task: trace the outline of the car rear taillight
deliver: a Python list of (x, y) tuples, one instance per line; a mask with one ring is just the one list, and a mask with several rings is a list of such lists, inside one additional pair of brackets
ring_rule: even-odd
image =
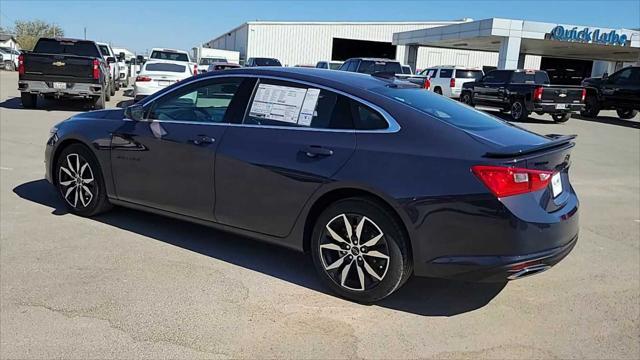
[(197, 69), (198, 69), (197, 65), (198, 64), (194, 65), (193, 75), (197, 75), (198, 73)]
[(583, 88), (582, 90), (581, 97), (581, 102), (583, 102), (584, 104), (586, 97), (586, 89)]
[(19, 74), (23, 74), (25, 73), (24, 58), (24, 54), (20, 54), (18, 58), (18, 70)]
[(135, 81), (138, 82), (147, 82), (153, 80), (149, 77), (147, 76), (143, 76), (143, 75), (141, 76), (137, 76)]
[(472, 171), (478, 178), (493, 194), (499, 198), (537, 191), (548, 186), (553, 173), (549, 171), (531, 170), (531, 169), (496, 166), (488, 166), (478, 165), (472, 167)]
[(429, 90), (430, 88), (430, 80), (427, 78), (425, 78), (423, 84), (423, 88)]
[(455, 87), (455, 78), (451, 78), (450, 81), (450, 87), (453, 88)]
[(93, 79), (98, 80), (100, 77), (100, 64), (99, 60), (95, 59), (93, 61)]
[(533, 99), (534, 101), (538, 101), (542, 100), (542, 97), (544, 88), (542, 87), (536, 87), (534, 90), (533, 95)]

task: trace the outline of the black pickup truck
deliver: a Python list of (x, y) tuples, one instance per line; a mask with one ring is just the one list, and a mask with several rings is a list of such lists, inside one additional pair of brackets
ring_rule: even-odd
[(620, 119), (630, 119), (634, 117), (640, 109), (640, 66), (633, 66), (624, 68), (610, 75), (605, 74), (600, 78), (588, 78), (582, 81), (582, 86), (586, 88), (587, 93), (585, 103), (585, 108), (581, 113), (582, 117), (595, 118), (601, 110), (612, 109), (616, 110)]
[(535, 112), (539, 114), (549, 113), (555, 122), (565, 122), (570, 118), (571, 112), (581, 111), (584, 107), (585, 91), (583, 87), (558, 85), (550, 85), (549, 77), (545, 71), (537, 70), (494, 70), (489, 72), (481, 79), (477, 81), (464, 83), (460, 97), (461, 101), (471, 106), (480, 105), (498, 108), (505, 112), (510, 112), (512, 119), (516, 121), (524, 121), (530, 113)]
[(96, 43), (92, 41), (61, 38), (40, 38), (31, 52), (20, 54), (18, 67), (19, 73), (18, 89), (21, 93), (22, 104), (26, 108), (36, 108), (39, 94), (49, 98), (74, 97), (79, 97), (93, 100), (95, 109), (102, 109), (109, 98), (109, 64), (103, 58)]

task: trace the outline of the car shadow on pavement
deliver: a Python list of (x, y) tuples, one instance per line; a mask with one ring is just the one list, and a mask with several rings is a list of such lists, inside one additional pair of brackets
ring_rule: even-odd
[(93, 110), (93, 106), (89, 101), (80, 99), (62, 99), (58, 100), (52, 99), (45, 99), (39, 95), (36, 109), (24, 109), (21, 102), (21, 98), (17, 97), (9, 98), (0, 103), (0, 108), (23, 110), (34, 110), (57, 111), (84, 111)]
[(590, 118), (584, 117), (578, 114), (573, 114), (572, 119), (591, 122), (606, 124), (619, 126), (631, 128), (640, 129), (640, 121), (629, 120), (625, 120), (614, 117), (604, 116), (599, 116), (595, 118)]
[[(312, 261), (307, 255), (281, 247), (264, 243), (203, 226), (140, 211), (117, 207), (111, 211), (90, 219), (97, 221), (169, 244), (255, 271), (313, 290), (333, 296), (320, 282), (315, 272)], [(404, 286), (391, 296), (375, 305), (423, 316), (451, 316), (475, 310), (487, 304), (505, 287), (506, 283), (471, 283), (438, 279), (412, 277)], [(45, 179), (27, 182), (14, 188), (14, 193), (24, 199), (52, 208), (54, 215), (70, 215), (65, 209), (64, 203), (57, 195), (55, 190)]]

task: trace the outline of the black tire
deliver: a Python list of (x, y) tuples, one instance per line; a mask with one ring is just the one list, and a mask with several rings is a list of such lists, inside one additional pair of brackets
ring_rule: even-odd
[(112, 81), (109, 88), (110, 89), (109, 94), (109, 98), (106, 100), (109, 100), (111, 96), (114, 96), (116, 91), (116, 85), (115, 81)]
[(102, 173), (98, 162), (92, 152), (86, 146), (76, 143), (68, 146), (63, 149), (57, 158), (54, 173), (58, 192), (70, 213), (81, 216), (90, 217), (106, 211), (112, 207), (107, 198)]
[(93, 108), (97, 110), (103, 109), (105, 108), (106, 98), (107, 97), (105, 89), (103, 88), (101, 91), (101, 95), (96, 98), (95, 97)]
[(571, 114), (569, 113), (559, 113), (557, 114), (551, 114), (553, 120), (557, 123), (563, 123), (567, 121), (571, 118)]
[(617, 114), (620, 119), (631, 119), (636, 116), (638, 112), (637, 110), (629, 109), (616, 109)]
[(23, 107), (24, 108), (28, 109), (32, 109), (37, 107), (37, 94), (33, 94), (25, 92), (21, 92), (21, 100)]
[(442, 95), (442, 89), (440, 87), (436, 87), (435, 89), (434, 87), (434, 93), (441, 95)]
[(591, 94), (586, 96), (585, 103), (585, 109), (580, 111), (580, 115), (586, 118), (596, 118), (598, 115), (600, 111), (600, 107), (598, 103), (598, 101), (595, 95)]
[(460, 101), (465, 104), (473, 107), (474, 105), (472, 95), (470, 92), (466, 91), (461, 94)]
[(104, 99), (105, 97), (105, 102), (109, 101), (111, 98), (111, 90), (112, 88), (110, 84), (106, 90), (105, 89), (105, 94)]
[(15, 65), (16, 64), (12, 61), (6, 61), (5, 64), (5, 70), (11, 71), (15, 71), (16, 70)]
[[(413, 266), (408, 248), (409, 240), (402, 229), (402, 226), (392, 213), (373, 199), (356, 197), (340, 200), (328, 206), (317, 219), (313, 230), (311, 242), (312, 256), (315, 268), (325, 285), (340, 296), (361, 303), (370, 303), (378, 301), (388, 296), (404, 284), (411, 274)], [(349, 239), (344, 219), (343, 214), (351, 226), (352, 239)], [(344, 242), (337, 241), (327, 228), (332, 229)], [(364, 224), (360, 231), (361, 237), (356, 236), (359, 222)]]
[(545, 113), (542, 111), (535, 111), (536, 114), (540, 116), (543, 116)]
[(120, 88), (120, 84), (117, 80), (115, 83), (115, 89), (114, 94), (111, 95), (115, 95), (115, 91), (118, 91)]
[(511, 101), (510, 114), (513, 121), (522, 121), (526, 120), (528, 116), (528, 112), (522, 99), (515, 99)]

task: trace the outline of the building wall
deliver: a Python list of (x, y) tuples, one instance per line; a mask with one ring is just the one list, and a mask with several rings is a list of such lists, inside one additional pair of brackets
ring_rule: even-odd
[[(463, 21), (447, 22), (384, 23), (323, 23), (249, 22), (206, 43), (207, 47), (239, 51), (243, 60), (247, 58), (260, 56), (277, 58), (285, 65), (314, 64), (318, 61), (331, 59), (332, 46), (333, 38), (340, 38), (388, 42), (392, 41), (393, 33), (439, 26)], [(483, 65), (494, 66), (497, 62), (497, 53), (449, 49), (421, 48), (418, 55), (418, 69), (429, 66), (450, 64), (482, 67)], [(402, 61), (404, 54), (404, 46), (397, 46), (396, 59)]]

